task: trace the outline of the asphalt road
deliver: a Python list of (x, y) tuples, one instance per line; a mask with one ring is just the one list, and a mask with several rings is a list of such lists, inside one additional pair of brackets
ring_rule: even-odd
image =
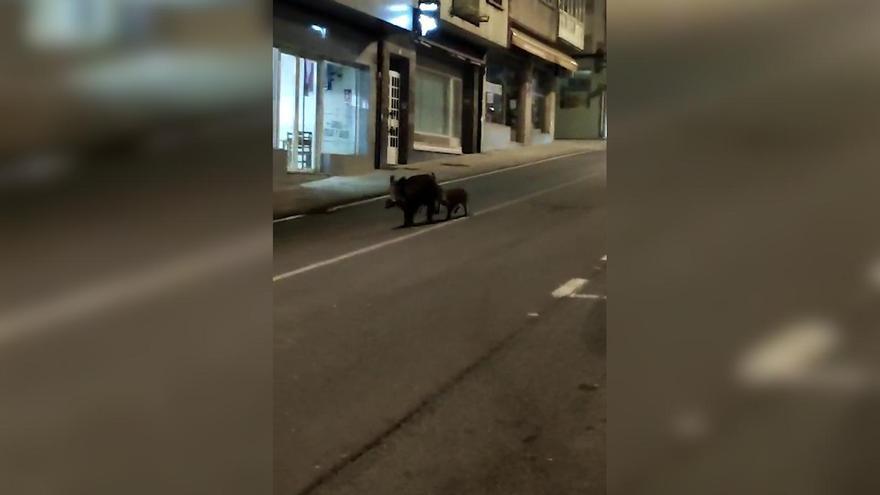
[[(605, 493), (605, 362), (605, 153), (600, 151), (459, 182), (471, 193), (471, 218), (400, 230), (402, 212), (384, 209), (381, 201), (275, 224), (274, 340), (276, 493), (530, 494)], [(569, 281), (588, 278), (583, 286)], [(569, 291), (556, 291), (568, 283)]]

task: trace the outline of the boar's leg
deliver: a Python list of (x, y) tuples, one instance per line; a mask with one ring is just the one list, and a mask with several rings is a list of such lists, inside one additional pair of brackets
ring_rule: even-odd
[(427, 222), (429, 223), (433, 223), (433, 219), (435, 211), (435, 203), (432, 199), (431, 203), (430, 201), (426, 206)]
[(413, 225), (413, 220), (417, 209), (407, 205), (404, 209), (404, 226), (408, 227)]

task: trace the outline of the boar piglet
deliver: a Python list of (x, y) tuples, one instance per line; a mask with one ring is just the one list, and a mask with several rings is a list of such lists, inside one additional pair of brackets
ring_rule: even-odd
[(446, 220), (450, 219), (453, 213), (457, 208), (462, 207), (464, 212), (464, 216), (468, 216), (468, 195), (467, 191), (461, 188), (453, 188), (455, 189), (443, 190), (440, 204), (446, 207)]

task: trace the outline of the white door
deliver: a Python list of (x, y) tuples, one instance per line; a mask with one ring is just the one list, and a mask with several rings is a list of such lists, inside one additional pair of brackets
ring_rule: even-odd
[(400, 78), (400, 73), (395, 71), (389, 71), (389, 106), (387, 164), (397, 164), (398, 160), (400, 140), (400, 93), (401, 89)]

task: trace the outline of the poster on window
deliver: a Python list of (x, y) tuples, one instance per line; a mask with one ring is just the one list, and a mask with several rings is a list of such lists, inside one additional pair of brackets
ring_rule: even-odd
[(357, 109), (356, 95), (357, 69), (337, 64), (327, 63), (327, 83), (324, 89), (324, 121), (323, 152), (331, 154), (348, 155), (355, 154)]

